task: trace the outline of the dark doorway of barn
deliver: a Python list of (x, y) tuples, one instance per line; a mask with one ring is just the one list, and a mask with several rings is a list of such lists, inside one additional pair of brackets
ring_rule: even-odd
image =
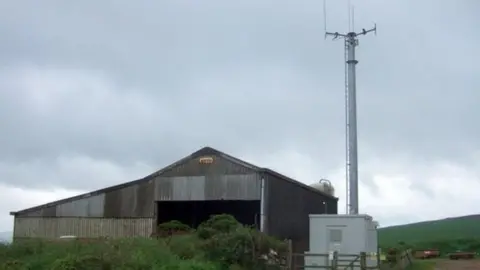
[(157, 225), (163, 223), (173, 220), (177, 220), (193, 228), (197, 228), (201, 223), (209, 219), (211, 215), (226, 214), (232, 215), (241, 223), (245, 225), (254, 226), (258, 229), (260, 225), (260, 200), (212, 200), (208, 201), (161, 201), (157, 202)]

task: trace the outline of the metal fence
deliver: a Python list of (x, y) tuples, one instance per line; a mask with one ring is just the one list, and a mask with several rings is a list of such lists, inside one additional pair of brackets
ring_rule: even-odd
[[(400, 270), (407, 269), (412, 263), (412, 254), (410, 250), (403, 251), (395, 255), (388, 260), (384, 261), (381, 260), (381, 255), (379, 252), (375, 253), (368, 253), (364, 252), (356, 254), (343, 254), (336, 251), (328, 254), (322, 253), (292, 253), (291, 244), (286, 258), (286, 262), (285, 269), (291, 270), (312, 269), (346, 270), (367, 270), (371, 269), (384, 270)], [(374, 262), (372, 266), (372, 261)]]
[[(364, 252), (359, 254), (341, 254), (335, 251), (329, 254), (319, 254), (312, 253), (306, 254), (292, 253), (292, 263), (291, 270), (310, 269), (329, 269), (333, 270), (348, 269), (359, 269), (363, 270), (370, 269), (378, 269), (378, 265), (373, 267), (367, 265), (367, 253)], [(319, 264), (319, 261), (324, 262)]]

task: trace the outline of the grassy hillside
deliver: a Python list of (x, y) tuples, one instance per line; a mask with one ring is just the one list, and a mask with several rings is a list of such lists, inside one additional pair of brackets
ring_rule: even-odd
[(466, 244), (470, 245), (472, 241), (479, 242), (480, 236), (480, 215), (473, 215), (469, 216), (466, 216), (430, 221), (383, 228), (379, 229), (379, 242), (382, 247), (397, 246), (400, 241), (410, 245), (419, 245), (426, 248), (428, 245), (432, 248), (437, 248), (447, 242), (457, 242), (456, 247), (460, 249), (462, 245), (465, 246)]

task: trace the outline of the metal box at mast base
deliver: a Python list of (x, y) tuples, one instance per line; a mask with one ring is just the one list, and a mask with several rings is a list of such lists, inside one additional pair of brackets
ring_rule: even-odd
[[(309, 269), (309, 266), (332, 266), (332, 256), (313, 256), (313, 254), (332, 254), (336, 250), (339, 257), (338, 266), (354, 266), (347, 269), (360, 269), (360, 254), (364, 251), (367, 255), (366, 264), (370, 267), (374, 267), (378, 266), (377, 254), (378, 250), (377, 229), (378, 223), (374, 221), (371, 216), (365, 215), (310, 215), (309, 251), (305, 255), (305, 269)], [(307, 255), (312, 253), (312, 257)]]

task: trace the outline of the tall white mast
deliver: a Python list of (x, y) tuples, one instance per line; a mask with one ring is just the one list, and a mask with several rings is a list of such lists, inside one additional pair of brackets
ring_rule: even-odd
[[(346, 199), (347, 201), (346, 206), (347, 214), (359, 214), (358, 179), (358, 152), (356, 104), (356, 65), (358, 62), (355, 58), (355, 49), (359, 44), (358, 37), (362, 35), (366, 35), (371, 32), (376, 33), (376, 24), (372, 29), (366, 30), (364, 29), (360, 32), (354, 32), (353, 11), (351, 14), (349, 6), (349, 28), (351, 28), (349, 32), (345, 34), (334, 32), (334, 33), (326, 31), (326, 22), (325, 25), (325, 37), (329, 36), (333, 36), (333, 39), (343, 38), (345, 42), (345, 93), (346, 127), (346, 190), (347, 194)], [(324, 3), (324, 9), (325, 23), (326, 21), (326, 12), (325, 1)], [(352, 20), (350, 19), (350, 15), (352, 15)]]

